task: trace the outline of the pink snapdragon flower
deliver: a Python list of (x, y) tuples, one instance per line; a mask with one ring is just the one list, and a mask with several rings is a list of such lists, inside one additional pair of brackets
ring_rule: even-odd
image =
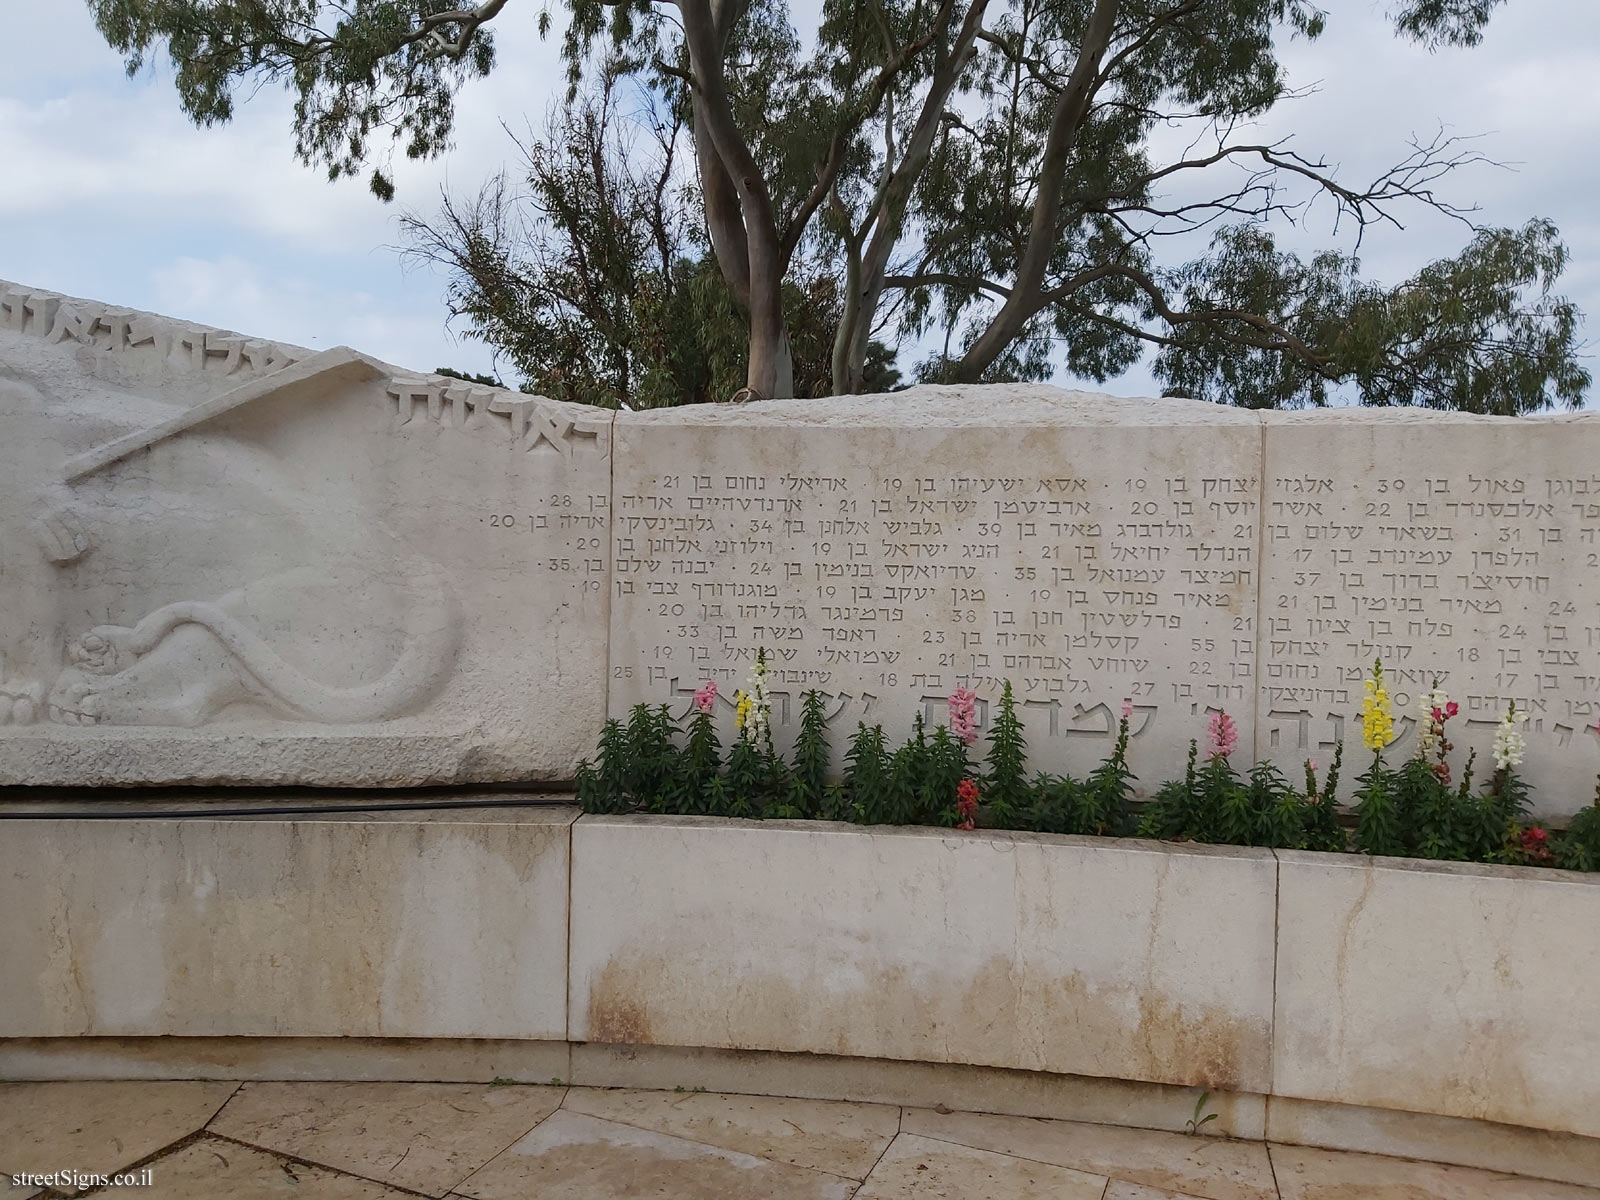
[(711, 713), (718, 694), (716, 682), (708, 679), (693, 695), (693, 704), (702, 713)]
[(1208, 753), (1213, 756), (1227, 757), (1237, 747), (1238, 731), (1235, 721), (1224, 711), (1219, 710), (1211, 714), (1208, 723)]
[(1124, 699), (1121, 708), (1121, 716), (1123, 720), (1130, 720), (1133, 714), (1134, 707), (1131, 699)]
[(967, 745), (972, 745), (977, 739), (976, 693), (972, 689), (958, 687), (953, 690), (948, 699), (948, 727), (952, 735), (958, 738)]

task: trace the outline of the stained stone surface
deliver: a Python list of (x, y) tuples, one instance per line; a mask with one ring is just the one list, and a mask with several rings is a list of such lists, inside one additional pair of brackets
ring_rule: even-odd
[(895, 1106), (738, 1095), (574, 1088), (563, 1103), (565, 1109), (854, 1179), (865, 1178), (900, 1128), (900, 1110)]
[(113, 1174), (202, 1128), (239, 1086), (230, 1082), (150, 1081), (144, 1082), (86, 1082), (0, 1083), (0, 1179), (15, 1174), (71, 1170), (87, 1174)]
[(632, 414), (617, 424), (610, 706), (614, 716), (640, 701), (681, 704), (702, 680), (717, 681), (725, 718), (759, 647), (772, 659), (775, 741), (786, 746), (797, 729), (803, 691), (823, 692), (838, 750), (859, 719), (902, 736), (919, 710), (931, 725), (945, 721), (951, 689), (972, 688), (985, 725), (1009, 679), (1023, 714), (1034, 765), (1085, 773), (1110, 750), (1124, 701), (1132, 702), (1131, 734), (1139, 771), (1153, 779), (1180, 772), (1187, 743), (1209, 707), (1227, 707), (1247, 730), (1252, 727), (1261, 426), (1251, 413), (1188, 401), (1129, 400), (1031, 385), (922, 388), (895, 395)]
[(1600, 1195), (1595, 1189), (1439, 1164), (1291, 1146), (1274, 1146), (1271, 1153), (1282, 1200), (1389, 1200), (1554, 1200), (1597, 1200)]
[(152, 1191), (166, 1200), (284, 1200), (291, 1197), (306, 1197), (318, 1200), (408, 1200), (416, 1194), (394, 1189), (374, 1181), (292, 1161), (220, 1139), (203, 1138), (151, 1163)]
[(789, 1052), (964, 1063), (1263, 1093), (1270, 1087), (1276, 863), (1269, 851), (1215, 847), (1168, 848), (1145, 842), (997, 834), (978, 847), (952, 831), (858, 827), (818, 823), (586, 815), (573, 828), (568, 1037), (582, 1042), (765, 1049)]
[[(0, 1180), (10, 1164), (50, 1156), (45, 1169), (104, 1175), (131, 1168), (141, 1173), (141, 1193), (173, 1200), (280, 1200), (391, 1200), (418, 1195), (480, 1200), (847, 1200), (1373, 1200), (1597, 1200), (1594, 1189), (1545, 1181), (1544, 1162), (1527, 1177), (1391, 1157), (1064, 1122), (993, 1117), (971, 1112), (674, 1091), (469, 1087), (420, 1083), (341, 1085), (245, 1085), (203, 1129), (199, 1125), (233, 1085), (144, 1082), (127, 1084), (46, 1084), (0, 1093)], [(846, 1177), (800, 1164), (806, 1157), (850, 1167)], [(855, 1123), (863, 1140), (840, 1157)], [(453, 1190), (443, 1183), (471, 1171)], [(583, 1110), (615, 1111), (617, 1120)]]
[(545, 807), (265, 819), (36, 820), (8, 822), (0, 846), (0, 911), (31, 916), (0, 924), (0, 1012), (0, 1037), (146, 1036), (227, 1037), (444, 1037), (564, 1040), (570, 808)]
[(557, 1109), (563, 1098), (562, 1088), (444, 1084), (247, 1083), (209, 1125), (212, 1131), (242, 1142), (432, 1196), (442, 1196)]
[(1117, 1178), (1146, 1186), (1202, 1196), (1226, 1196), (1230, 1200), (1275, 1200), (1276, 1190), (1265, 1146), (1260, 1143), (1104, 1125), (968, 1113), (946, 1113), (913, 1109), (907, 1111), (901, 1127), (906, 1132)]
[(1600, 875), (1283, 851), (1280, 857), (1279, 928), (1272, 1091), (1276, 1095), (1499, 1122), (1600, 1138), (1600, 1045), (1591, 1020), (1600, 983)]
[(991, 1197), (1002, 1200), (1101, 1200), (1108, 1184), (1105, 1177), (907, 1134), (899, 1136), (856, 1196), (856, 1200), (967, 1200), (972, 1197)]
[(0, 632), (0, 784), (215, 782), (385, 785), (569, 777), (603, 714), (610, 413), (395, 369), (344, 347), (319, 353), (0, 282)]
[(541, 1124), (457, 1188), (458, 1193), (474, 1200), (520, 1200), (533, 1195), (545, 1200), (586, 1200), (598, 1196), (626, 1200), (666, 1196), (693, 1196), (711, 1200), (740, 1200), (758, 1195), (773, 1200), (847, 1200), (857, 1189), (854, 1181), (577, 1113), (561, 1111)]

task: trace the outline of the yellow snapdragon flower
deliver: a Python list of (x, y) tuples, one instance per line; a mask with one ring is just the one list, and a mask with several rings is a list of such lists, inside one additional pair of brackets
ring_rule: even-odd
[(1394, 725), (1393, 707), (1384, 684), (1380, 659), (1375, 661), (1372, 675), (1364, 683), (1365, 696), (1362, 705), (1361, 718), (1364, 744), (1367, 749), (1377, 752), (1382, 750), (1392, 737)]

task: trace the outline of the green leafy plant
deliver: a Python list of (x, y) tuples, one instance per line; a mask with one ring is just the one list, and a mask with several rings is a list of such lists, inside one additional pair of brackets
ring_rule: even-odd
[[(649, 812), (755, 818), (827, 818), (867, 823), (935, 825), (965, 830), (977, 825), (1058, 834), (1117, 835), (1328, 851), (1344, 851), (1348, 839), (1336, 800), (1344, 747), (1338, 744), (1324, 780), (1308, 759), (1301, 791), (1270, 763), (1257, 762), (1242, 777), (1228, 759), (1238, 735), (1226, 713), (1213, 713), (1205, 762), (1192, 741), (1183, 777), (1160, 785), (1135, 822), (1132, 815), (1133, 774), (1129, 761), (1131, 703), (1125, 704), (1113, 749), (1084, 779), (1050, 774), (1026, 775), (1026, 746), (1011, 687), (1002, 690), (982, 772), (969, 759), (968, 744), (977, 737), (970, 691), (952, 709), (952, 723), (930, 728), (919, 713), (905, 742), (891, 749), (881, 726), (859, 723), (846, 751), (844, 779), (830, 782), (826, 710), (822, 695), (812, 690), (802, 696), (800, 728), (790, 762), (773, 753), (765, 692), (759, 684), (743, 700), (741, 731), (724, 756), (713, 716), (716, 689), (706, 683), (681, 722), (664, 706), (637, 705), (625, 720), (606, 720), (593, 757), (578, 764), (576, 790), (583, 811), (597, 813)], [(1374, 751), (1372, 765), (1358, 781), (1354, 846), (1366, 853), (1600, 870), (1600, 791), (1563, 832), (1524, 822), (1531, 800), (1528, 783), (1515, 769), (1524, 754), (1516, 711), (1509, 712), (1496, 737), (1497, 772), (1480, 794), (1473, 791), (1475, 752), (1455, 783), (1438, 740), (1395, 770), (1386, 766), (1383, 750), (1392, 729), (1381, 684), (1381, 665), (1376, 665), (1363, 714), (1363, 741)]]
[(793, 776), (792, 805), (799, 817), (815, 817), (822, 814), (830, 755), (826, 726), (826, 717), (823, 700), (817, 691), (811, 689), (803, 696), (801, 724), (793, 755)]
[(868, 726), (860, 721), (846, 756), (845, 790), (854, 800), (846, 809), (852, 818), (868, 825), (886, 823), (883, 805), (889, 772), (884, 735), (881, 725)]
[(1342, 764), (1343, 744), (1342, 740), (1336, 747), (1327, 775), (1319, 790), (1315, 764), (1308, 759), (1305, 765), (1306, 779), (1304, 822), (1305, 848), (1323, 851), (1343, 851), (1346, 847), (1346, 832), (1340, 822), (1336, 798), (1339, 773)]
[(997, 827), (1010, 827), (1019, 811), (1027, 807), (1029, 798), (1026, 777), (1026, 744), (1011, 685), (1008, 679), (1004, 684), (996, 716), (988, 735), (989, 747), (984, 790), (988, 811), (985, 823)]
[(1584, 871), (1600, 871), (1600, 782), (1597, 782), (1595, 801), (1575, 815), (1562, 837), (1556, 842), (1555, 855), (1558, 865), (1568, 869)]
[(1202, 1132), (1204, 1126), (1219, 1118), (1217, 1113), (1204, 1113), (1212, 1097), (1210, 1090), (1202, 1093), (1196, 1102), (1191, 1116), (1185, 1123), (1185, 1132), (1191, 1136), (1198, 1135)]

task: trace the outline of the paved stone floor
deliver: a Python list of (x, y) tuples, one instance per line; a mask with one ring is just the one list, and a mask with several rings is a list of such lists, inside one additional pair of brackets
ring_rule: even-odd
[(1408, 1160), (1078, 1123), (871, 1105), (711, 1094), (511, 1085), (152, 1082), (0, 1084), (0, 1199), (71, 1194), (10, 1187), (12, 1174), (68, 1169), (99, 1175), (149, 1168), (149, 1187), (105, 1189), (97, 1194), (177, 1200), (394, 1200), (414, 1196), (506, 1200), (599, 1200), (684, 1197), (693, 1200), (985, 1200), (1478, 1200), (1600, 1200), (1600, 1191)]

